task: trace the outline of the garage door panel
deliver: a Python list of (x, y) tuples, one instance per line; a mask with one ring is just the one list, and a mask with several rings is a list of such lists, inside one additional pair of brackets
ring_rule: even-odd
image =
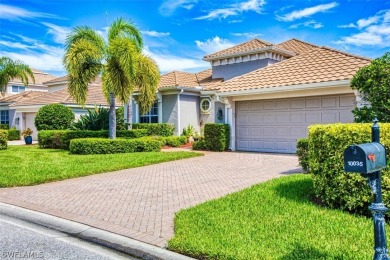
[(299, 98), (272, 100), (240, 101), (236, 105), (239, 109), (237, 110), (236, 143), (238, 150), (268, 152), (295, 153), (296, 149), (296, 140), (307, 136), (308, 131), (307, 127), (313, 124), (343, 122), (353, 122), (353, 115), (351, 111), (355, 105), (355, 100), (354, 95), (343, 95), (337, 96), (330, 96)]

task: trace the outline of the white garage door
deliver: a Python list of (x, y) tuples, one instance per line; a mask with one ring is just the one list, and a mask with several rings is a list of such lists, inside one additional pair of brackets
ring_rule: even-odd
[(301, 98), (282, 99), (247, 101), (236, 102), (236, 144), (237, 150), (266, 152), (289, 153), (296, 153), (296, 139), (308, 136), (307, 126), (320, 123), (353, 122), (353, 116), (352, 111), (355, 106), (355, 95), (339, 95), (337, 96), (325, 96)]

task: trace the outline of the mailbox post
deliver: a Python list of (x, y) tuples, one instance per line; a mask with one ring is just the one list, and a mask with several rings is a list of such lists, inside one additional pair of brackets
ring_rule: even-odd
[(381, 174), (380, 170), (386, 167), (386, 163), (385, 148), (380, 143), (380, 134), (378, 121), (375, 117), (372, 129), (372, 143), (349, 146), (344, 152), (344, 167), (346, 172), (358, 172), (368, 179), (368, 183), (374, 195), (374, 201), (369, 208), (373, 214), (374, 230), (374, 236), (375, 244), (374, 248), (375, 252), (374, 256), (374, 260), (385, 259), (389, 259), (387, 245), (385, 227), (385, 221), (384, 217), (387, 210), (388, 210), (382, 202), (381, 181)]

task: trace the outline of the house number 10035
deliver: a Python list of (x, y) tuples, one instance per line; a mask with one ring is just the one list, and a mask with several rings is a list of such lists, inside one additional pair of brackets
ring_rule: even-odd
[(348, 165), (351, 166), (356, 166), (363, 167), (363, 162), (359, 161), (348, 161)]

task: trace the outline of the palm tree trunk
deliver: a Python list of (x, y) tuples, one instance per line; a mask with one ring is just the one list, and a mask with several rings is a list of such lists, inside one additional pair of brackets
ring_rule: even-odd
[(113, 93), (111, 93), (109, 94), (110, 102), (109, 120), (109, 138), (111, 139), (115, 139), (116, 137), (116, 118), (115, 101), (115, 97)]
[(128, 108), (127, 118), (128, 128), (129, 129), (131, 130), (132, 128), (133, 113), (132, 108), (132, 97), (130, 97), (130, 101), (129, 99), (127, 110)]

